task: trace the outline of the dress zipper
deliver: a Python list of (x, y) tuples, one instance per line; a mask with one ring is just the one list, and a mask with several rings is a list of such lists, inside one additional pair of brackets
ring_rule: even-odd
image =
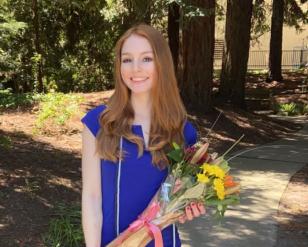
[(122, 152), (123, 140), (121, 135), (120, 142), (120, 154), (117, 170), (117, 177), (116, 194), (116, 231), (117, 237), (120, 233), (119, 228), (119, 223), (120, 205), (120, 184), (121, 174), (122, 156)]

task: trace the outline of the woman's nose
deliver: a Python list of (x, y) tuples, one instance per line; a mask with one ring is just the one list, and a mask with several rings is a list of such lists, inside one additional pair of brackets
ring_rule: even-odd
[(141, 70), (141, 66), (140, 61), (136, 60), (133, 62), (133, 69), (136, 73), (136, 71), (140, 71)]

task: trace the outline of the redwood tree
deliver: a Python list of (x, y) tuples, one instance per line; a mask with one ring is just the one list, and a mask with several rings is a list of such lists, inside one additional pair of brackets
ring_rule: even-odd
[(213, 73), (213, 61), (215, 34), (214, 30), (215, 26), (215, 0), (195, 0), (190, 1), (191, 5), (203, 10), (204, 14), (198, 14), (189, 18), (184, 24), (183, 31), (183, 81), (181, 84), (181, 91), (184, 102), (188, 108), (192, 107), (197, 110), (202, 111), (206, 111), (210, 110), (212, 105), (211, 96)]
[(222, 101), (229, 102), (242, 108), (245, 108), (245, 79), (247, 70), (247, 66), (249, 54), (250, 37), (252, 10), (252, 0), (228, 0), (227, 5), (225, 32), (225, 44), (220, 82), (219, 93)]
[(271, 81), (280, 81), (284, 78), (282, 78), (281, 68), (282, 50), (282, 37), (283, 31), (284, 9), (284, 0), (273, 0), (272, 8), (271, 31), (270, 43), (269, 64), (269, 69), (268, 80)]
[(169, 46), (172, 54), (175, 70), (177, 70), (179, 54), (179, 35), (180, 7), (177, 2), (173, 2), (168, 5), (168, 36)]

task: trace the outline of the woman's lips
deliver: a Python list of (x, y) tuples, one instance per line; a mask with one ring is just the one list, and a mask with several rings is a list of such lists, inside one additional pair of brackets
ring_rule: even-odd
[(147, 80), (149, 78), (147, 77), (133, 77), (135, 78), (131, 78), (131, 81), (135, 83), (141, 83)]

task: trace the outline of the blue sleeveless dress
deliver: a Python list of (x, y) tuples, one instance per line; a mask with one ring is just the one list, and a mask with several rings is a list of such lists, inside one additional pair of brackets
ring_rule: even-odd
[[(117, 235), (129, 227), (129, 226), (145, 209), (167, 176), (167, 168), (161, 171), (153, 165), (151, 160), (152, 158), (150, 151), (145, 150), (142, 156), (138, 159), (138, 149), (137, 145), (123, 138), (122, 141), (122, 149), (127, 153), (124, 159), (119, 163), (115, 163), (108, 160), (101, 160), (101, 180), (102, 202), (103, 224), (101, 231), (101, 247), (105, 246), (118, 236)], [(95, 137), (100, 129), (99, 118), (101, 113), (107, 106), (101, 105), (89, 111), (84, 117), (80, 120), (87, 126)], [(174, 224), (169, 226), (162, 231), (164, 247), (179, 247), (181, 244), (176, 226)], [(185, 146), (191, 146), (197, 141), (197, 134), (196, 130), (191, 123), (187, 121), (184, 128)], [(141, 125), (132, 125), (132, 132), (143, 138), (143, 134)], [(151, 241), (146, 247), (154, 247), (154, 241)]]

